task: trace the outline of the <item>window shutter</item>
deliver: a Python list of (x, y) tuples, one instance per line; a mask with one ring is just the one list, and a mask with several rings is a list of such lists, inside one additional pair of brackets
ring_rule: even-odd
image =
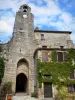
[(67, 61), (67, 54), (68, 53), (64, 52), (64, 61)]
[(55, 61), (57, 62), (58, 61), (57, 56), (58, 56), (56, 51), (55, 54), (56, 52), (55, 57)]
[(51, 52), (51, 57), (52, 61), (57, 62), (58, 61), (57, 56), (58, 56), (56, 51), (55, 50)]
[(42, 61), (46, 61), (44, 62), (48, 61), (48, 51), (45, 51), (45, 49), (42, 53)]

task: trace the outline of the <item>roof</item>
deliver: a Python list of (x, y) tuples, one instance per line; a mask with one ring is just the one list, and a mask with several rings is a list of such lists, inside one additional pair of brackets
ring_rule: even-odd
[(69, 31), (58, 31), (46, 30), (34, 30), (34, 32), (43, 32), (50, 33), (54, 33), (67, 34), (71, 34), (73, 32)]

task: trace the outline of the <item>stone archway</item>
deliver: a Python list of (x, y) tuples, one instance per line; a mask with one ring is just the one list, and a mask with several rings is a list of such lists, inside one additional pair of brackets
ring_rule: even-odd
[(17, 75), (21, 73), (24, 73), (28, 79), (29, 71), (29, 64), (27, 60), (23, 58), (19, 60), (17, 64)]
[(17, 75), (16, 80), (16, 92), (27, 92), (27, 83), (28, 81), (26, 75), (22, 73), (21, 73)]
[(26, 59), (23, 58), (19, 60), (17, 64), (17, 70), (16, 83), (16, 92), (23, 92), (28, 93), (28, 85), (29, 81), (28, 83), (29, 79), (29, 66), (27, 65), (29, 65)]

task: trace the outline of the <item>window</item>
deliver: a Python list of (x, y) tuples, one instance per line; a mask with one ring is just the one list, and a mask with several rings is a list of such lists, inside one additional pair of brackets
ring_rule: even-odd
[(22, 11), (25, 12), (27, 12), (27, 10)]
[(65, 52), (57, 52), (57, 61), (60, 62), (67, 61), (67, 53)]
[(63, 49), (64, 47), (65, 46), (60, 46), (60, 49)]
[(57, 55), (59, 63), (60, 62), (64, 61), (63, 60), (63, 53), (62, 52), (58, 52)]
[(44, 62), (48, 61), (48, 51), (43, 50), (42, 53), (42, 61), (46, 61)]
[(42, 46), (42, 48), (47, 48), (47, 46)]
[(24, 29), (20, 28), (18, 29), (22, 30)]
[(44, 34), (41, 34), (41, 40), (44, 40)]
[(70, 74), (70, 79), (75, 79), (75, 75), (73, 74), (75, 74), (73, 70)]
[(23, 6), (23, 9), (28, 9), (28, 7), (27, 6)]
[(52, 75), (50, 74), (44, 74), (44, 78), (52, 78)]
[(68, 92), (75, 92), (75, 84), (70, 84), (72, 85), (68, 85)]

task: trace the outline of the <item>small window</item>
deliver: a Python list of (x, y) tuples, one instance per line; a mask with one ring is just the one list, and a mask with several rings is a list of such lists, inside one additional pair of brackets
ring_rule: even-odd
[(70, 74), (70, 79), (75, 79), (74, 71), (73, 70)]
[(63, 53), (61, 52), (57, 52), (57, 61), (59, 62), (63, 62)]
[(68, 92), (75, 92), (75, 84), (70, 84), (72, 85), (68, 85)]
[(18, 29), (22, 30), (24, 29), (20, 28)]
[(27, 12), (28, 7), (26, 6), (23, 7), (23, 12)]
[(47, 48), (47, 46), (42, 46), (42, 48)]
[(65, 52), (57, 52), (57, 61), (60, 62), (67, 61), (67, 53)]
[(22, 11), (25, 12), (27, 12), (27, 10)]
[(52, 78), (52, 75), (50, 74), (44, 74), (44, 78)]
[(44, 40), (44, 34), (41, 34), (41, 40)]
[(60, 46), (60, 49), (63, 49), (64, 47), (65, 46)]
[(46, 50), (42, 51), (42, 61), (47, 62), (48, 60), (48, 51), (44, 51)]
[(28, 9), (28, 7), (26, 6), (24, 6), (23, 9)]

